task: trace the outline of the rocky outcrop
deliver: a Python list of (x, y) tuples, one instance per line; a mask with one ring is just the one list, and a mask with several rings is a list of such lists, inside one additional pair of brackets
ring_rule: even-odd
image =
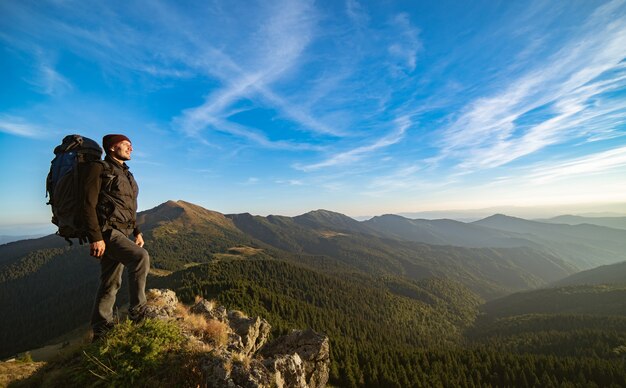
[(270, 333), (271, 327), (267, 321), (258, 317), (254, 318), (250, 318), (243, 316), (238, 312), (232, 312), (228, 314), (229, 323), (235, 334), (231, 340), (230, 349), (246, 356), (252, 356), (266, 343)]
[[(262, 354), (267, 357), (266, 363), (272, 362), (276, 365), (290, 364), (292, 361), (294, 365), (300, 365), (304, 370), (304, 379), (306, 384), (297, 386), (320, 387), (324, 387), (329, 377), (330, 351), (329, 341), (328, 337), (310, 330), (304, 331), (295, 331), (288, 335), (280, 337), (267, 346), (263, 347)], [(281, 368), (274, 367), (274, 369), (281, 370)]]
[(171, 319), (176, 317), (176, 313), (179, 305), (177, 297), (173, 291), (165, 289), (161, 290), (156, 289), (152, 289), (148, 291), (147, 297), (150, 302), (144, 307), (143, 314), (146, 318), (161, 319)]
[[(189, 313), (203, 317), (202, 324), (198, 324), (198, 319), (186, 317), (173, 291), (169, 290), (149, 290), (148, 295), (148, 305), (146, 309), (146, 316), (151, 318), (180, 321), (183, 331), (187, 333), (191, 343), (205, 352), (200, 359), (204, 385), (208, 387), (250, 388), (289, 387), (325, 387), (329, 377), (330, 353), (328, 337), (310, 330), (296, 331), (267, 343), (272, 328), (267, 321), (259, 317), (251, 318), (238, 311), (227, 311), (223, 306), (215, 306), (213, 302), (202, 299), (189, 309)], [(192, 326), (187, 322), (196, 322)]]

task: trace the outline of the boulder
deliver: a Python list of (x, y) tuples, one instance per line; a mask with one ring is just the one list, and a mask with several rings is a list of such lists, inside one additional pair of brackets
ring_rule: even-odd
[(241, 353), (242, 355), (249, 356), (255, 353), (266, 343), (270, 333), (271, 327), (267, 321), (258, 317), (254, 318), (250, 318), (243, 316), (237, 312), (231, 312), (229, 315), (229, 323), (234, 332), (239, 338), (235, 337), (230, 346), (231, 350)]
[(202, 368), (205, 384), (205, 386), (219, 388), (234, 387), (257, 388), (268, 388), (276, 385), (273, 380), (273, 376), (259, 360), (253, 359), (246, 359), (242, 360), (241, 356), (236, 356), (230, 352), (219, 350), (206, 356)]
[(278, 338), (262, 350), (262, 354), (269, 359), (277, 360), (279, 356), (297, 354), (302, 361), (304, 369), (305, 380), (308, 387), (325, 387), (329, 377), (330, 351), (329, 340), (327, 336), (315, 332), (311, 329), (303, 331), (295, 331), (287, 335)]
[(150, 289), (147, 293), (147, 303), (143, 311), (144, 317), (148, 318), (161, 319), (163, 320), (176, 319), (179, 302), (176, 295), (172, 290), (166, 289)]
[(305, 388), (309, 386), (306, 380), (306, 373), (304, 365), (299, 355), (297, 353), (293, 354), (279, 355), (275, 358), (270, 358), (264, 361), (264, 365), (271, 371), (272, 371), (276, 386), (279, 388), (287, 387), (300, 388)]
[(206, 300), (202, 299), (193, 306), (190, 310), (191, 313), (202, 315), (209, 320), (217, 320), (223, 323), (229, 324), (227, 310), (222, 306), (214, 307), (214, 303)]

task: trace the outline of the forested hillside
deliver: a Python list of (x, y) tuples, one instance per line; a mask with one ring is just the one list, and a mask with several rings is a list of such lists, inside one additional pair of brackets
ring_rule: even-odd
[(462, 282), (485, 298), (493, 298), (511, 292), (544, 285), (573, 273), (575, 269), (556, 256), (531, 248), (470, 248), (421, 244), (416, 242), (384, 238), (362, 233), (356, 228), (346, 228), (347, 222), (342, 222), (340, 226), (333, 229), (331, 224), (307, 222), (306, 227), (295, 218), (274, 216), (262, 217), (245, 214), (228, 216), (240, 230), (260, 241), (291, 253), (328, 256), (350, 267), (372, 274), (389, 274), (415, 280), (436, 276), (448, 276)]
[(521, 219), (498, 214), (472, 223), (472, 224), (524, 235), (528, 239), (542, 246), (544, 250), (555, 254), (574, 265), (580, 270), (590, 269), (597, 266), (616, 263), (626, 260), (626, 230), (616, 229), (590, 224), (575, 225), (551, 224)]
[(331, 337), (332, 364), (331, 383), (344, 387), (361, 386), (376, 387), (437, 386), (558, 386), (562, 384), (616, 386), (626, 383), (626, 365), (621, 355), (620, 344), (626, 344), (626, 317), (603, 318), (585, 318), (578, 324), (565, 317), (521, 318), (494, 326), (482, 321), (473, 326), (479, 299), (464, 287), (444, 279), (432, 279), (419, 282), (410, 282), (388, 277), (376, 278), (360, 275), (338, 277), (275, 260), (249, 258), (196, 266), (158, 281), (173, 286), (190, 301), (196, 295), (213, 297), (231, 307), (252, 311), (268, 318), (276, 327), (276, 335), (305, 324)]
[(539, 245), (527, 239), (522, 235), (517, 234), (447, 219), (434, 220), (410, 219), (396, 215), (383, 215), (364, 222), (368, 227), (384, 236), (410, 241), (441, 245), (449, 245), (469, 247), (539, 247)]
[[(481, 312), (474, 324), (466, 333), (468, 346), (484, 349), (499, 349), (502, 353), (514, 355), (523, 359), (544, 359), (556, 367), (551, 373), (540, 380), (543, 387), (550, 380), (549, 386), (560, 386), (554, 382), (554, 375), (569, 375), (568, 379), (575, 381), (582, 386), (622, 386), (624, 382), (624, 375), (626, 348), (626, 288), (617, 286), (601, 285), (597, 286), (572, 286), (518, 293), (486, 303), (480, 308)], [(563, 371), (574, 363), (579, 363), (578, 367), (585, 371), (588, 381), (582, 384), (582, 374), (574, 370)]]
[(158, 284), (172, 286), (182, 298), (191, 301), (197, 295), (217, 299), (228, 307), (240, 309), (266, 317), (272, 324), (278, 334), (283, 334), (293, 328), (307, 326), (328, 334), (331, 339), (332, 379), (343, 384), (378, 367), (382, 358), (403, 348), (447, 347), (459, 342), (464, 328), (472, 323), (480, 300), (460, 284), (444, 280), (432, 279), (416, 283), (405, 283), (389, 278), (376, 278), (358, 274), (337, 276), (275, 260), (247, 258), (240, 260), (221, 261), (191, 268), (158, 280)]
[(599, 285), (603, 284), (626, 285), (626, 260), (625, 262), (602, 266), (592, 269), (576, 273), (566, 278), (556, 281), (552, 286), (584, 285)]
[[(89, 257), (87, 248), (75, 246), (58, 248), (38, 249), (26, 254), (11, 264), (0, 268), (0, 310), (2, 314), (0, 321), (0, 357), (6, 357), (17, 352), (40, 346), (47, 340), (63, 334), (78, 326), (88, 322), (98, 282), (99, 267), (97, 261)], [(121, 290), (121, 301), (127, 300), (125, 290)]]
[(626, 315), (626, 286), (604, 285), (594, 285), (572, 286), (552, 288), (518, 293), (488, 302), (482, 308), (488, 315), (500, 317), (529, 314), (575, 314), (614, 315)]

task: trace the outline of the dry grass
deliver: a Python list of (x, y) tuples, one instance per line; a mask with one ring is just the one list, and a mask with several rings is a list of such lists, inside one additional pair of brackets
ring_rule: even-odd
[(228, 375), (230, 375), (232, 371), (232, 359), (231, 361), (230, 359), (226, 361), (223, 366), (225, 371), (226, 371)]
[(208, 305), (209, 311), (210, 311), (214, 310), (217, 305), (217, 301), (213, 300), (208, 300)]
[(207, 321), (205, 317), (201, 315), (193, 314), (190, 313), (183, 317), (183, 325), (184, 329), (190, 332), (194, 335), (201, 338), (203, 337), (207, 326)]
[(161, 296), (161, 292), (157, 289), (149, 289), (146, 293), (146, 299), (152, 301), (153, 301)]
[[(215, 307), (217, 304), (218, 303), (214, 300), (204, 300), (207, 302), (206, 305), (208, 311), (212, 311)], [(204, 299), (200, 297), (196, 297), (196, 304)]]
[(29, 362), (25, 363), (21, 362), (0, 362), (0, 387), (7, 387), (9, 383), (19, 380), (23, 379), (30, 376), (34, 373), (41, 367), (47, 363), (43, 362)]
[(230, 254), (237, 255), (250, 256), (254, 255), (263, 251), (262, 249), (254, 248), (246, 246), (243, 246), (239, 247), (232, 247), (228, 249), (228, 253)]
[(229, 330), (230, 329), (228, 325), (222, 322), (215, 320), (209, 320), (205, 330), (206, 338), (211, 340), (216, 346), (225, 346), (228, 340)]
[(175, 310), (175, 314), (178, 316), (182, 317), (183, 319), (189, 315), (190, 313), (187, 307), (183, 304), (179, 302), (176, 306)]
[(171, 274), (172, 272), (172, 271), (161, 269), (155, 268), (151, 268), (149, 272), (149, 274), (154, 276), (161, 277), (167, 276)]
[(218, 347), (226, 345), (228, 338), (229, 330), (229, 326), (226, 324), (216, 320), (207, 320), (203, 315), (190, 313), (184, 306), (180, 307), (185, 311), (180, 315), (182, 318), (182, 327), (187, 331), (199, 338), (206, 341), (210, 341), (215, 347)]
[(250, 369), (251, 359), (249, 356), (242, 354), (236, 353), (238, 354), (234, 354), (232, 360), (236, 363), (242, 365), (245, 370), (249, 370)]
[(244, 312), (237, 310), (233, 310), (229, 313), (235, 318), (240, 318), (238, 319), (244, 318), (248, 318), (248, 317)]
[(340, 236), (347, 236), (347, 234), (333, 231), (320, 231), (319, 233), (322, 237), (326, 238), (330, 238)]

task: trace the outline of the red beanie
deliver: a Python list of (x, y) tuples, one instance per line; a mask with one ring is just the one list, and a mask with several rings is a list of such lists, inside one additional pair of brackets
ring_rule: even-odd
[(129, 138), (124, 135), (120, 134), (109, 134), (104, 136), (102, 142), (104, 151), (108, 154), (110, 152), (110, 148), (119, 143), (120, 142), (125, 141), (125, 140), (132, 143)]

